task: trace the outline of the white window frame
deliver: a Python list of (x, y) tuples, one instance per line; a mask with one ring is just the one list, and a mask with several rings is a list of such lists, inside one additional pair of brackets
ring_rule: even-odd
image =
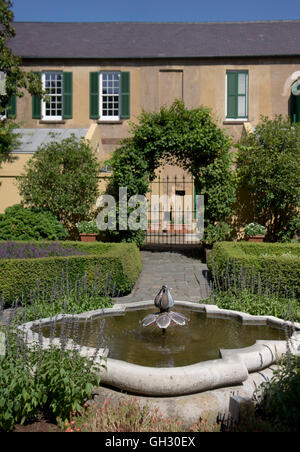
[[(101, 121), (119, 121), (120, 119), (120, 101), (121, 79), (121, 72), (119, 71), (101, 71), (99, 77), (99, 86), (100, 90), (99, 101), (99, 117)], [(117, 75), (119, 83), (119, 87), (118, 88), (119, 92), (117, 94), (113, 93), (109, 93), (105, 94), (103, 92), (103, 84), (105, 80), (103, 80), (103, 74), (108, 75), (113, 75), (113, 76)], [(118, 115), (103, 115), (103, 111), (105, 107), (104, 106), (108, 103), (108, 99), (106, 103), (105, 101), (104, 103), (105, 97), (113, 97), (118, 99)], [(108, 111), (108, 107), (106, 107), (107, 109)]]
[(42, 74), (42, 86), (44, 91), (46, 91), (46, 75), (49, 74), (61, 75), (61, 91), (60, 96), (59, 96), (59, 92), (56, 96), (49, 96), (51, 97), (61, 97), (61, 115), (47, 115), (46, 108), (48, 102), (43, 100), (42, 101), (42, 120), (47, 121), (55, 121), (62, 120), (63, 118), (63, 71), (55, 71), (48, 70), (50, 71), (43, 71)]
[(227, 94), (228, 96), (227, 89), (228, 84), (227, 80), (228, 76), (228, 72), (230, 72), (230, 70), (226, 72), (225, 83), (225, 115), (226, 121), (231, 122), (237, 121), (236, 122), (248, 121), (249, 113), (249, 104), (248, 100), (249, 96), (249, 72), (248, 70), (236, 69), (238, 70), (233, 69), (232, 72), (242, 73), (246, 74), (246, 92), (245, 96), (246, 108), (246, 115), (245, 117), (241, 117), (231, 118), (227, 116), (227, 108), (228, 104), (227, 99)]

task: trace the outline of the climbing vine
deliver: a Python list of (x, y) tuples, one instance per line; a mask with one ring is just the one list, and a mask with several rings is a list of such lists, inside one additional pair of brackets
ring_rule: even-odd
[[(187, 109), (182, 101), (176, 100), (170, 108), (162, 107), (159, 112), (143, 112), (139, 118), (138, 124), (131, 123), (131, 136), (123, 140), (120, 147), (116, 150), (110, 162), (113, 169), (113, 176), (107, 192), (118, 198), (119, 187), (127, 187), (128, 197), (136, 194), (145, 195), (149, 189), (149, 185), (155, 178), (155, 170), (165, 163), (177, 165), (188, 171), (194, 177), (200, 191), (205, 197), (205, 239), (212, 242), (214, 238), (224, 238), (230, 227), (226, 222), (231, 213), (231, 207), (235, 201), (236, 183), (230, 151), (231, 141), (224, 131), (217, 127), (208, 108), (202, 106), (197, 109)], [(120, 231), (120, 240), (126, 240), (133, 235), (127, 231)]]

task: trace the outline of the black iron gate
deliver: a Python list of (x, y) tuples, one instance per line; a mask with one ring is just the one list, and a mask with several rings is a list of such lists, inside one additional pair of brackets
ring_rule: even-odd
[(197, 227), (196, 196), (198, 193), (197, 186), (192, 179), (188, 178), (183, 175), (179, 178), (175, 176), (174, 178), (166, 177), (159, 177), (152, 183), (147, 197), (148, 201), (148, 225), (145, 244), (149, 245), (193, 245), (201, 243), (202, 236)]

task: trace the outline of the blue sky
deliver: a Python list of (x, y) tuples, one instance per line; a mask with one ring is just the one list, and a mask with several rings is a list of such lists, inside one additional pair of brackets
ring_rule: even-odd
[(278, 1), (274, 0), (251, 0), (247, 1), (239, 0), (140, 0), (52, 0), (48, 1), (42, 0), (13, 0), (13, 9), (16, 21), (36, 21), (89, 22), (93, 21), (98, 22), (132, 21), (143, 22), (186, 22), (239, 21), (280, 20), (287, 20), (300, 19), (299, 0)]

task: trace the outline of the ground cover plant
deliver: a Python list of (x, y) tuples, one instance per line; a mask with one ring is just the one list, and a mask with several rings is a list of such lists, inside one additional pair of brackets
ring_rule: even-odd
[(192, 426), (188, 427), (181, 420), (174, 417), (166, 417), (161, 414), (157, 408), (152, 408), (147, 404), (141, 407), (135, 397), (128, 400), (123, 399), (117, 402), (106, 398), (101, 408), (95, 404), (86, 406), (84, 411), (79, 414), (75, 414), (66, 422), (60, 425), (65, 432), (220, 432), (220, 426), (216, 423), (208, 423), (206, 419), (201, 419)]
[(274, 372), (273, 377), (268, 381), (261, 384), (256, 393), (259, 401), (256, 411), (260, 417), (272, 423), (275, 430), (279, 431), (294, 432), (299, 432), (300, 428), (300, 356), (295, 356), (288, 352), (283, 358), (278, 367)]
[(67, 419), (72, 411), (76, 410), (80, 412), (86, 400), (90, 398), (94, 386), (99, 384), (100, 379), (96, 372), (96, 357), (99, 350), (95, 350), (95, 356), (89, 359), (82, 357), (76, 349), (70, 350), (64, 349), (65, 338), (61, 337), (61, 348), (53, 347), (44, 351), (41, 344), (37, 344), (35, 348), (26, 347), (21, 337), (11, 327), (7, 327), (1, 331), (5, 338), (6, 352), (1, 356), (0, 365), (0, 431), (11, 431), (16, 423), (24, 423), (37, 419), (41, 412), (45, 412), (55, 418)]

